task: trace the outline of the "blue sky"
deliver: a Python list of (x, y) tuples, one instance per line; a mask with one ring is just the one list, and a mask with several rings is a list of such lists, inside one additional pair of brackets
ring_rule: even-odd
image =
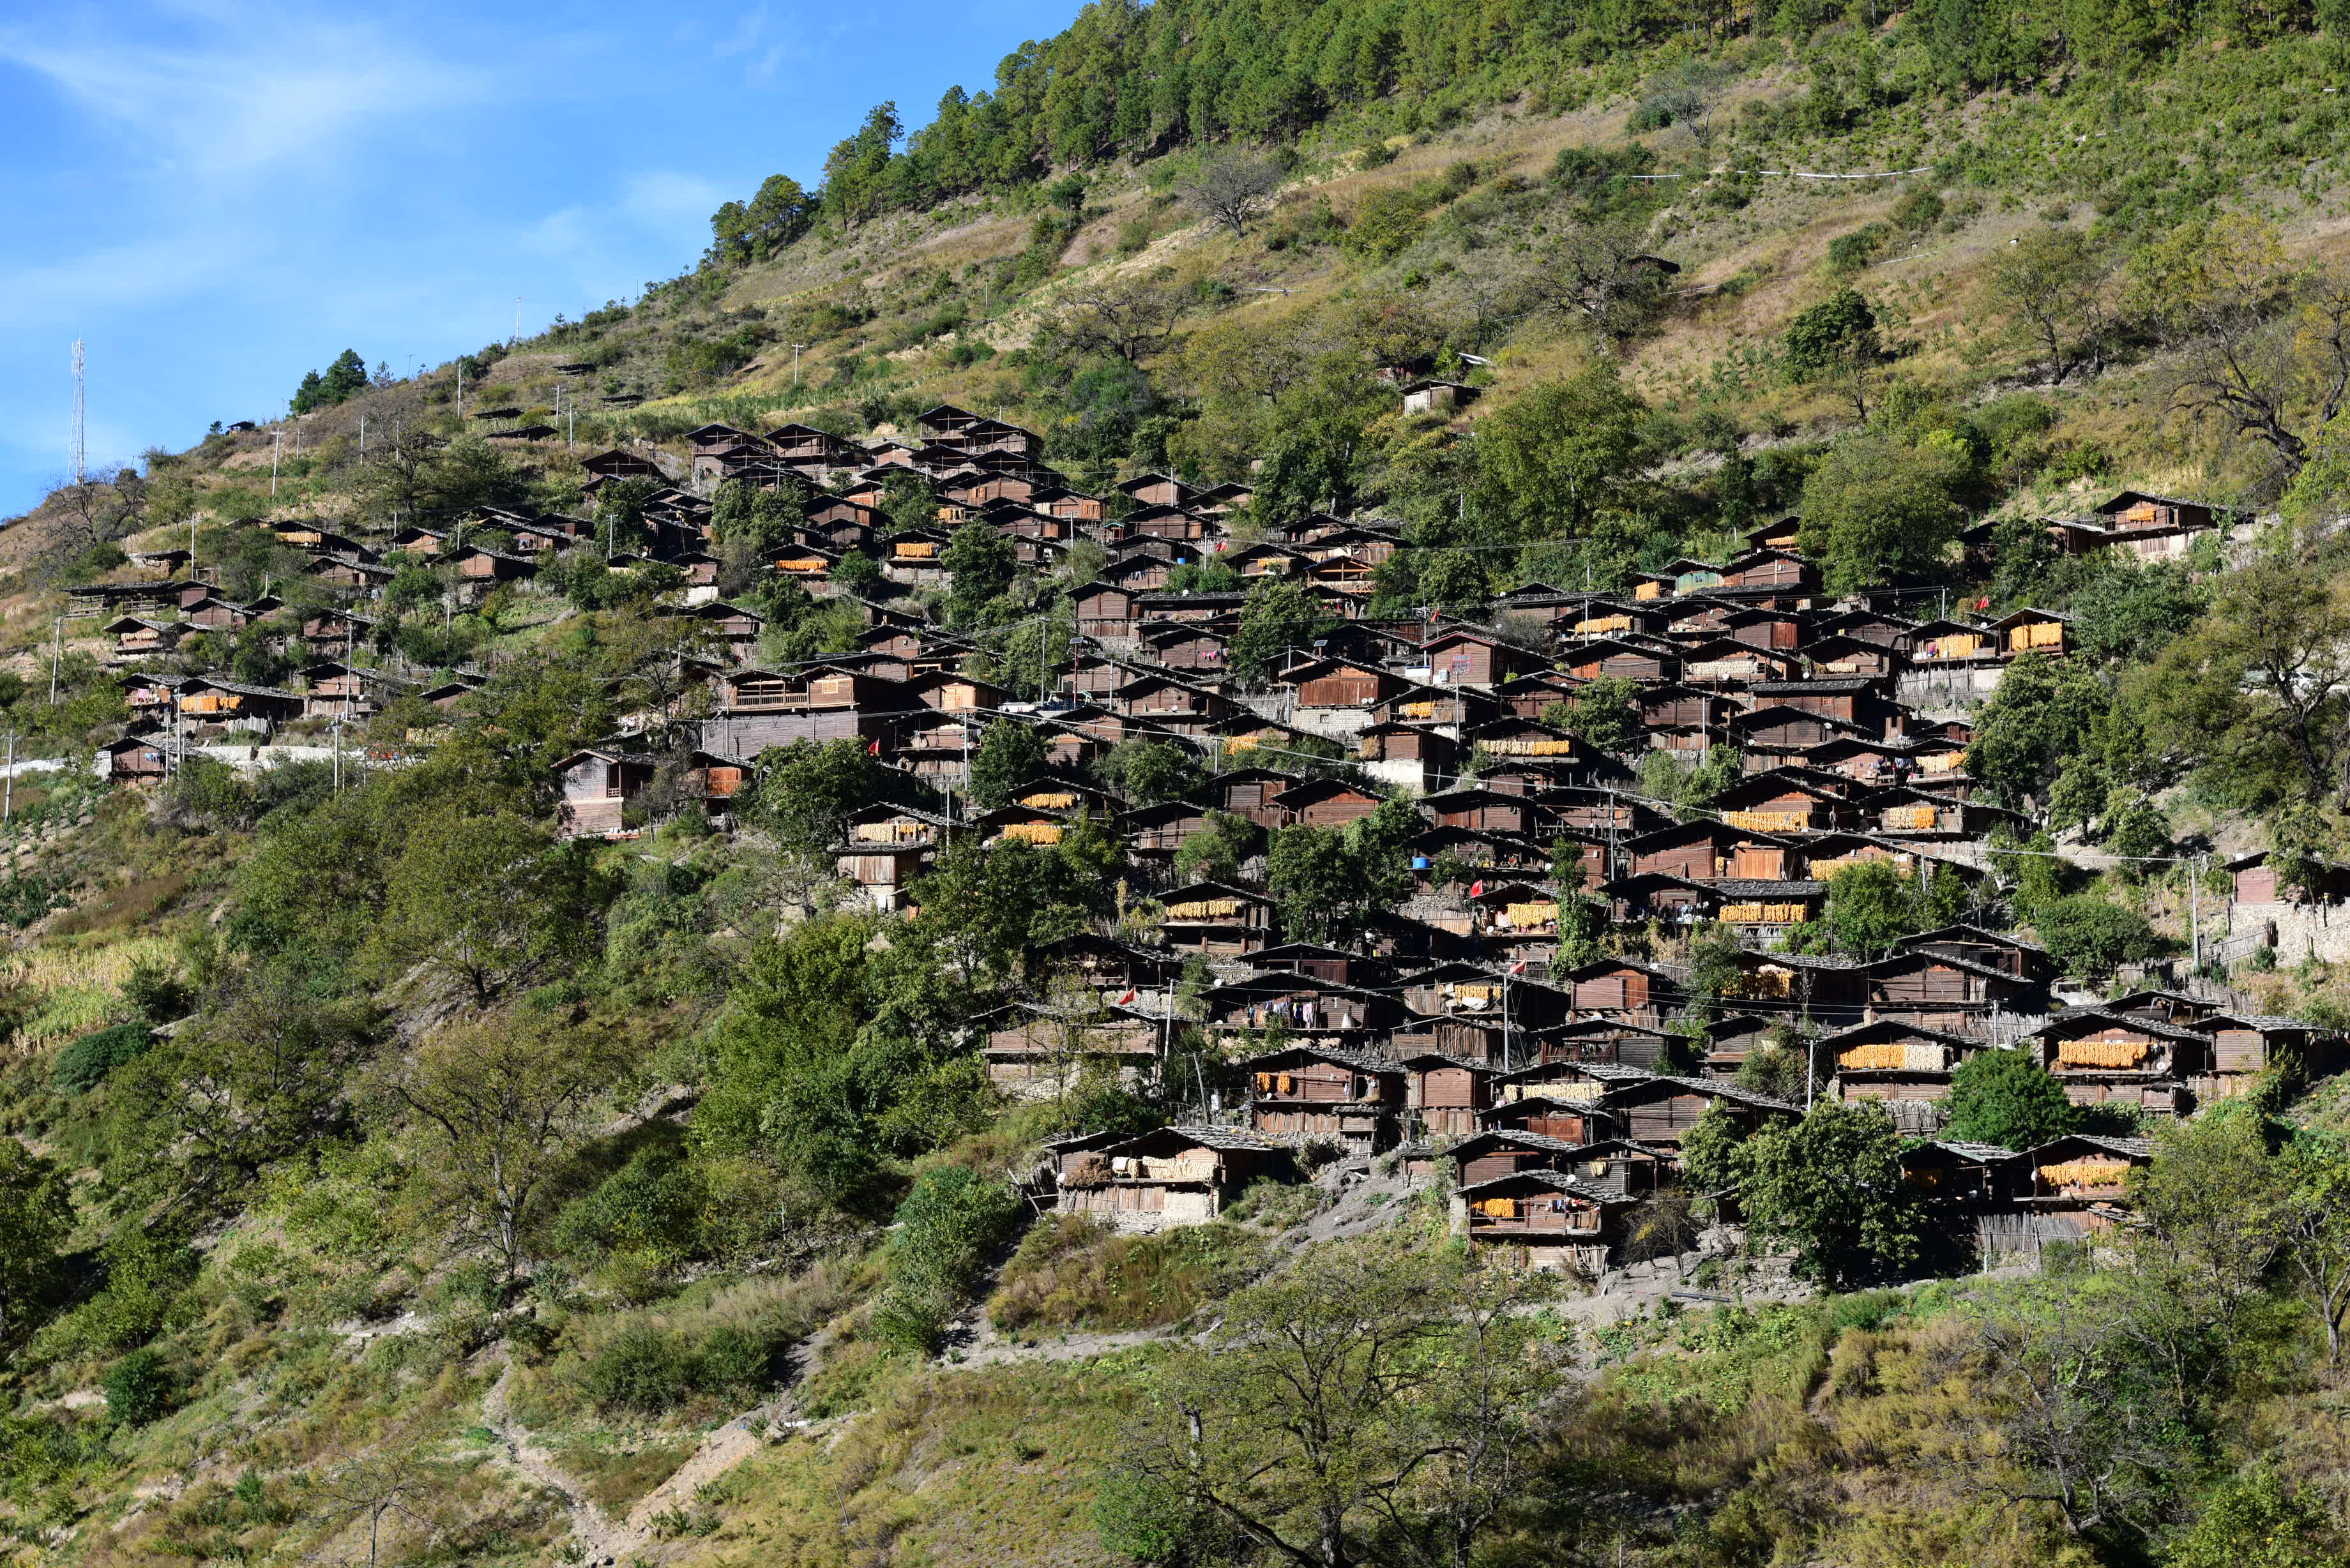
[(918, 126), (951, 83), (985, 87), (1003, 53), (1067, 25), (1076, 0), (898, 0), (887, 7), (788, 3), (672, 7), (615, 4), (287, 7), (220, 0), (190, 5), (0, 5), (0, 517), (22, 512), (63, 475), (68, 460), (72, 341), (88, 343), (89, 455), (94, 466), (192, 443), (211, 422), (280, 413), (297, 379), (348, 347), (400, 373), (507, 336), (520, 295), (525, 331), (634, 292), (699, 257), (713, 206), (781, 170), (814, 185), (826, 151), (885, 98)]

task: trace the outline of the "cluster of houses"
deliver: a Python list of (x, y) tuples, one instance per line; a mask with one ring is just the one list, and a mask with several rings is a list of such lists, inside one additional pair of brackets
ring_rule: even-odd
[[(2012, 934), (1957, 922), (1866, 958), (1788, 951), (1787, 935), (1819, 919), (1836, 869), (1871, 860), (1957, 889), (1942, 907), (1981, 909), (1990, 833), (2025, 826), (1969, 775), (1970, 711), (2018, 658), (2067, 658), (2073, 629), (2055, 611), (1922, 616), (1826, 594), (1790, 519), (1757, 526), (1725, 562), (1679, 561), (1605, 593), (1527, 583), (1499, 597), (1481, 620), (1375, 615), (1379, 566), (1410, 545), (1395, 525), (1364, 515), (1243, 527), (1251, 490), (1151, 474), (1087, 495), (1044, 462), (1035, 433), (951, 406), (922, 415), (913, 438), (856, 441), (806, 426), (691, 431), (690, 474), (621, 450), (588, 459), (589, 486), (652, 479), (642, 555), (685, 574), (670, 612), (700, 626), (673, 712), (635, 714), (621, 732), (557, 765), (565, 834), (629, 835), (659, 811), (704, 810), (722, 822), (771, 747), (847, 740), (927, 786), (932, 809), (878, 801), (847, 815), (837, 871), (880, 911), (906, 909), (922, 875), (955, 839), (1053, 844), (1085, 817), (1122, 838), (1148, 940), (1082, 932), (1038, 956), (1066, 985), (990, 1019), (983, 1051), (993, 1082), (1013, 1098), (1061, 1095), (1089, 1073), (1149, 1081), (1170, 1057), (1179, 976), (1208, 968), (1180, 1010), (1242, 1075), (1237, 1094), (1198, 1085), (1201, 1124), (1054, 1145), (1045, 1185), (1062, 1206), (1148, 1226), (1211, 1220), (1243, 1185), (1314, 1153), (1389, 1159), (1454, 1186), (1459, 1226), (1530, 1262), (1588, 1268), (1622, 1246), (1630, 1211), (1677, 1176), (1679, 1138), (1711, 1106), (1749, 1122), (1800, 1111), (1739, 1083), (1749, 1056), (1767, 1047), (1804, 1054), (1818, 1094), (1880, 1104), (1912, 1136), (1915, 1179), (1991, 1234), (2043, 1238), (2106, 1222), (2143, 1144), (2105, 1137), (2018, 1152), (1937, 1140), (1954, 1070), (1982, 1050), (2030, 1051), (2078, 1104), (2173, 1116), (2235, 1094), (2286, 1056), (2318, 1074), (2341, 1064), (2334, 1032), (2156, 989), (2075, 1006), (2043, 950)], [(395, 554), (442, 564), (465, 594), (528, 580), (559, 552), (598, 545), (588, 520), (486, 510), (369, 544), (300, 521), (278, 528), (347, 598), (300, 627), (315, 662), (297, 692), (138, 670), (193, 628), (242, 626), (278, 607), (227, 604), (170, 552), (144, 558), (164, 580), (75, 590), (110, 622), (138, 725), (119, 773), (154, 769), (160, 727), (365, 715), (384, 699), (383, 676), (352, 662)], [(1297, 940), (1263, 879), (1262, 836), (1291, 826), (1342, 826), (1398, 798), (1412, 803), (1409, 894), (1341, 947)], [(1090, 541), (1068, 653), (1039, 669), (1008, 670), (924, 611), (954, 533), (976, 521), (1041, 574)], [(763, 663), (758, 610), (721, 599), (709, 493), (725, 481), (811, 494), (768, 569), (854, 607), (866, 627), (852, 650), (797, 663)], [(2088, 524), (2052, 524), (2065, 546), (2168, 554), (2219, 520), (2195, 504), (2126, 492)], [(1251, 588), (1265, 578), (1294, 585), (1324, 607), (1329, 628), (1245, 683), (1227, 669)], [(1666, 951), (1702, 922), (1737, 933), (1736, 978), (1696, 996), (1685, 967), (1567, 947), (1587, 911)], [(1169, 742), (1198, 759), (1202, 784), (1174, 801), (1128, 799), (1091, 765), (1127, 741)], [(1033, 728), (1045, 763), (993, 810), (969, 804), (970, 763), (990, 725)], [(1728, 747), (1743, 771), (1698, 810), (1645, 796), (1636, 763), (1651, 749), (1697, 761)], [(1240, 820), (1261, 850), (1222, 881), (1179, 874), (1184, 844)], [(1564, 722), (1596, 680), (1629, 711), (1630, 742), (1602, 752)], [(937, 496), (936, 515), (906, 526), (884, 507), (910, 471)], [(691, 754), (656, 752), (646, 737), (687, 724)], [(463, 681), (423, 695), (462, 702)]]

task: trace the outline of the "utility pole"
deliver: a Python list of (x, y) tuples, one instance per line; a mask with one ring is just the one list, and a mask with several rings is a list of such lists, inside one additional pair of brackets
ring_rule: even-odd
[(78, 487), (86, 482), (87, 472), (86, 452), (86, 365), (84, 342), (77, 337), (72, 349), (73, 377), (73, 421), (70, 459), (73, 483)]
[(278, 484), (279, 459), (282, 449), (283, 431), (282, 428), (273, 432), (273, 450), (271, 477), (271, 495), (273, 499), (277, 495)]
[(63, 614), (59, 614), (56, 620), (53, 647), (52, 673), (49, 693), (49, 706), (57, 705), (61, 659)]
[(793, 383), (795, 389), (800, 383), (800, 365), (799, 361), (800, 352), (806, 345), (800, 343), (794, 343), (790, 345), (794, 353)]
[(359, 457), (362, 463), (366, 461), (366, 417), (363, 413), (359, 420)]
[(2189, 864), (2190, 886), (2190, 925), (2192, 935), (2192, 963), (2199, 978), (2203, 967), (2202, 934), (2199, 917), (2199, 889), (2203, 868), (2203, 856), (2199, 853)]
[(515, 296), (515, 322), (514, 332), (509, 341), (510, 348), (519, 343), (519, 317), (523, 296)]
[(7, 735), (7, 764), (5, 783), (0, 783), (0, 825), (13, 819), (13, 781), (16, 731), (11, 730)]

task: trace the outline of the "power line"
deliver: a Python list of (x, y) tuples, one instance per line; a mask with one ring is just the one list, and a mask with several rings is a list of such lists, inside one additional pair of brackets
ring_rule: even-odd
[(77, 486), (85, 483), (87, 476), (86, 437), (85, 348), (82, 339), (76, 338), (72, 351), (73, 399), (70, 462), (72, 483)]

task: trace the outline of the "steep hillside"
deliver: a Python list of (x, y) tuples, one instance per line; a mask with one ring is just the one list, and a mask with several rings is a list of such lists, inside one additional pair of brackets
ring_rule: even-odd
[(2340, 1563), (2350, 1545), (2342, 1336), (2350, 1320), (2350, 585), (2339, 411), (2350, 387), (2349, 144), (2333, 12), (1940, 4), (1914, 10), (1164, 0), (1092, 6), (908, 134), (886, 104), (834, 150), (816, 192), (778, 177), (714, 213), (710, 251), (644, 296), (400, 380), (346, 353), (287, 414), (63, 490), (0, 533), (0, 929), (1, 1552), (26, 1565), (293, 1561), (879, 1564)]

